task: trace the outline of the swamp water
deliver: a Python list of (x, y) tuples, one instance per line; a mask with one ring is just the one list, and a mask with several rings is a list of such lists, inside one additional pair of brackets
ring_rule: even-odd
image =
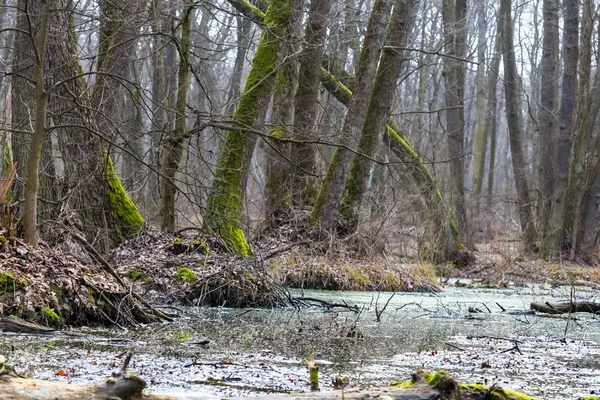
[[(463, 382), (493, 384), (525, 392), (539, 399), (571, 399), (600, 393), (600, 317), (589, 314), (553, 317), (507, 312), (528, 309), (530, 302), (554, 302), (570, 300), (571, 288), (467, 289), (449, 286), (437, 294), (409, 293), (395, 294), (377, 323), (376, 311), (381, 311), (390, 297), (390, 293), (294, 291), (294, 295), (321, 299), (333, 303), (356, 305), (362, 310), (358, 314), (342, 308), (327, 310), (320, 308), (265, 310), (185, 308), (176, 323), (155, 325), (126, 332), (103, 330), (79, 330), (78, 336), (41, 336), (0, 334), (0, 352), (21, 372), (36, 378), (78, 383), (90, 383), (104, 380), (119, 365), (125, 351), (133, 344), (137, 348), (129, 369), (147, 380), (149, 391), (165, 393), (199, 392), (221, 396), (249, 396), (271, 392), (308, 390), (305, 357), (314, 355), (320, 368), (322, 390), (331, 390), (331, 377), (338, 374), (349, 377), (352, 386), (386, 385), (393, 381), (408, 380), (417, 366), (429, 370), (446, 369)], [(573, 298), (578, 301), (596, 301), (597, 292), (584, 288), (576, 288)], [(195, 344), (203, 339), (211, 340), (208, 345)]]

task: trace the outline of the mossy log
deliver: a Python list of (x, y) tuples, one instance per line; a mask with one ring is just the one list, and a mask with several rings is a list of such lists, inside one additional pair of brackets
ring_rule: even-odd
[(538, 312), (552, 314), (562, 314), (580, 312), (594, 313), (595, 314), (600, 312), (600, 303), (590, 302), (569, 302), (551, 303), (545, 302), (547, 303), (531, 303), (530, 308)]

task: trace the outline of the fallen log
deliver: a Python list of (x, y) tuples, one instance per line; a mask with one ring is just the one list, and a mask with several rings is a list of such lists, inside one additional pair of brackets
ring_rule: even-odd
[[(6, 362), (5, 358), (0, 355), (0, 398), (7, 400), (135, 400), (141, 399), (154, 400), (175, 400), (179, 399), (214, 400), (223, 398), (201, 393), (192, 393), (174, 396), (175, 395), (148, 394), (142, 393), (147, 384), (142, 378), (125, 372), (133, 354), (131, 349), (127, 354), (122, 367), (103, 383), (95, 385), (86, 384), (82, 385), (69, 384), (25, 378), (17, 373)], [(441, 371), (434, 374), (417, 371), (410, 381), (393, 384), (389, 387), (364, 389), (356, 388), (329, 391), (286, 394), (274, 394), (253, 398), (257, 400), (310, 400), (314, 399), (331, 400), (353, 400), (377, 398), (388, 400), (432, 400), (455, 399), (477, 400), (494, 399), (519, 400), (534, 400), (525, 394), (505, 390), (497, 386), (487, 387), (479, 385), (460, 384), (446, 372)]]
[(600, 312), (600, 303), (590, 302), (568, 302), (552, 303), (546, 302), (544, 303), (531, 303), (530, 308), (538, 312), (550, 314), (562, 314), (579, 312), (583, 312), (592, 313), (596, 314)]

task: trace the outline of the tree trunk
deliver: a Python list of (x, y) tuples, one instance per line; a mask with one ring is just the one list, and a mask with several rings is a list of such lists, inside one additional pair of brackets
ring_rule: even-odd
[(190, 42), (191, 22), (194, 6), (192, 1), (186, 0), (181, 23), (181, 38), (179, 44), (179, 63), (177, 97), (175, 109), (175, 125), (174, 129), (163, 142), (162, 154), (164, 159), (162, 163), (162, 207), (161, 211), (162, 217), (162, 231), (175, 231), (175, 197), (177, 190), (175, 182), (175, 176), (178, 171), (185, 141), (188, 139), (186, 121), (187, 94), (189, 89), (191, 76), (190, 57)]
[[(160, 160), (161, 138), (163, 133), (167, 128), (168, 121), (167, 112), (168, 103), (166, 98), (167, 90), (167, 78), (165, 66), (165, 52), (161, 36), (163, 29), (163, 20), (162, 13), (163, 5), (162, 0), (152, 0), (152, 9), (151, 22), (153, 36), (152, 41), (151, 59), (152, 63), (152, 75), (151, 94), (152, 98), (151, 121), (152, 130), (150, 152), (150, 164), (156, 169), (160, 169)], [(147, 204), (154, 204), (154, 201), (158, 200), (159, 190), (159, 176), (155, 171), (151, 171), (149, 180)]]
[[(294, 103), (294, 137), (299, 140), (314, 140), (316, 135), (316, 123), (318, 111), (321, 67), (329, 17), (332, 0), (312, 0), (304, 37), (304, 47), (300, 55), (300, 68), (297, 91)], [(293, 167), (292, 180), (292, 199), (295, 204), (304, 205), (311, 203), (314, 199), (316, 194), (315, 175), (317, 171), (317, 152), (314, 144), (299, 143), (292, 145), (291, 158)]]
[(541, 66), (541, 95), (539, 113), (539, 125), (540, 159), (538, 178), (539, 195), (538, 208), (539, 231), (541, 238), (541, 249), (545, 248), (549, 220), (550, 218), (554, 180), (555, 138), (558, 131), (558, 122), (557, 118), (558, 104), (559, 64), (559, 53), (558, 49), (559, 43), (559, 13), (557, 0), (543, 0), (543, 44)]
[(233, 124), (227, 135), (217, 163), (217, 167), (208, 200), (206, 212), (204, 216), (205, 228), (219, 235), (234, 253), (247, 256), (251, 251), (240, 225), (242, 202), (242, 192), (246, 189), (243, 174), (244, 157), (248, 154), (247, 150), (251, 141), (245, 128), (253, 128), (259, 115), (269, 103), (275, 81), (275, 76), (281, 45), (290, 16), (289, 0), (271, 0), (264, 20), (265, 25), (246, 84), (233, 116)]
[(501, 0), (500, 6), (503, 32), (502, 38), (503, 46), (504, 73), (506, 104), (506, 113), (513, 172), (518, 199), (519, 218), (526, 250), (531, 251), (535, 246), (537, 234), (533, 223), (527, 172), (523, 151), (521, 124), (521, 113), (519, 97), (519, 86), (513, 41), (513, 30), (511, 14), (511, 0)]
[[(270, 136), (274, 138), (291, 138), (291, 128), (294, 124), (294, 99), (298, 82), (299, 65), (295, 54), (298, 48), (297, 42), (301, 35), (301, 20), (302, 0), (291, 0), (291, 21), (287, 28), (286, 36), (283, 51), (285, 61), (278, 73), (273, 98), (273, 106)], [(267, 157), (265, 195), (265, 208), (267, 219), (270, 225), (276, 221), (286, 209), (291, 206), (291, 184), (290, 179), (291, 167), (288, 161), (289, 157), (289, 145), (280, 141), (275, 140), (267, 142), (266, 151)]]
[(40, 0), (39, 16), (40, 20), (39, 27), (36, 38), (30, 37), (33, 43), (35, 58), (33, 69), (33, 74), (35, 90), (35, 123), (30, 145), (29, 156), (27, 166), (27, 179), (25, 187), (24, 228), (24, 238), (27, 243), (35, 247), (38, 245), (38, 222), (37, 201), (39, 186), (39, 167), (46, 130), (46, 118), (48, 99), (48, 94), (45, 89), (44, 69), (46, 48), (48, 35), (49, 5), (47, 0)]
[(383, 49), (375, 83), (371, 94), (365, 121), (363, 125), (358, 150), (358, 155), (354, 158), (345, 187), (340, 207), (341, 214), (344, 219), (345, 229), (349, 232), (355, 232), (358, 226), (361, 205), (368, 190), (368, 180), (374, 166), (372, 159), (379, 144), (381, 135), (385, 132), (390, 115), (404, 58), (403, 53), (399, 48), (405, 45), (407, 34), (410, 29), (410, 22), (413, 15), (414, 0), (396, 0), (389, 26), (386, 44)]
[(392, 0), (376, 0), (371, 13), (359, 62), (356, 82), (340, 136), (340, 144), (345, 147), (337, 147), (334, 153), (310, 216), (310, 223), (319, 225), (320, 229), (327, 231), (332, 231), (336, 229), (339, 219), (339, 206), (343, 193), (345, 183), (354, 155), (348, 148), (352, 149), (356, 148), (360, 137), (360, 131), (364, 124), (368, 108), (369, 99), (374, 85), (381, 48), (385, 38), (386, 29), (392, 6)]
[(444, 0), (442, 8), (444, 24), (445, 52), (443, 72), (445, 89), (446, 121), (446, 127), (449, 157), (451, 158), (450, 165), (450, 176), (451, 180), (453, 209), (458, 230), (462, 236), (466, 233), (466, 212), (464, 186), (464, 111), (463, 107), (464, 79), (464, 68), (458, 58), (464, 57), (464, 38), (466, 34), (466, 25), (464, 21), (464, 12), (465, 0)]
[(574, 259), (577, 252), (581, 219), (577, 217), (581, 212), (581, 208), (586, 184), (584, 180), (586, 167), (586, 135), (588, 124), (593, 123), (589, 120), (593, 95), (590, 89), (590, 85), (592, 65), (592, 40), (595, 15), (593, 0), (584, 0), (583, 5), (581, 43), (579, 69), (578, 105), (575, 123), (576, 125), (571, 162), (569, 168), (569, 181), (566, 198), (573, 200), (566, 202), (565, 231), (570, 239), (571, 244), (570, 259)]
[(559, 132), (556, 144), (556, 153), (552, 202), (547, 239), (541, 253), (543, 257), (553, 258), (558, 257), (563, 249), (567, 244), (565, 240), (565, 220), (567, 204), (567, 192), (569, 181), (569, 168), (573, 137), (575, 126), (575, 120), (577, 105), (577, 84), (578, 52), (579, 0), (565, 0), (565, 19), (563, 39), (563, 72), (561, 101), (559, 113)]
[(480, 197), (482, 192), (485, 167), (487, 144), (487, 131), (485, 128), (486, 123), (485, 98), (486, 90), (485, 83), (486, 55), (487, 43), (486, 39), (487, 27), (485, 4), (485, 0), (478, 0), (476, 6), (478, 22), (478, 26), (477, 59), (478, 63), (476, 79), (476, 123), (474, 143), (473, 189), (473, 198), (471, 203), (475, 202), (475, 210), (474, 217), (478, 219), (481, 201)]
[(494, 179), (496, 164), (497, 124), (497, 90), (499, 75), (500, 62), (502, 55), (502, 39), (501, 18), (498, 19), (494, 49), (494, 54), (490, 64), (490, 69), (488, 73), (488, 91), (487, 110), (485, 120), (485, 131), (489, 139), (489, 161), (487, 181), (487, 197), (486, 202), (487, 212), (490, 216), (487, 228), (487, 235), (490, 240), (493, 234), (492, 227), (493, 229), (493, 206), (494, 184)]
[(54, 84), (50, 89), (49, 108), (55, 129), (59, 130), (59, 139), (64, 152), (65, 176), (68, 185), (73, 189), (73, 206), (77, 210), (82, 229), (89, 241), (104, 251), (138, 231), (143, 223), (143, 218), (125, 191), (118, 177), (105, 147), (100, 139), (103, 135), (92, 113), (93, 106), (88, 95), (88, 90), (79, 61), (71, 13), (66, 0), (62, 0), (56, 5), (57, 9), (50, 14), (50, 20), (47, 53), (48, 65), (53, 66), (46, 74)]

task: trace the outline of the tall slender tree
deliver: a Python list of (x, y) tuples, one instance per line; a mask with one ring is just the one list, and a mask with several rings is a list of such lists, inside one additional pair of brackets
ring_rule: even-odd
[(532, 207), (529, 195), (529, 187), (527, 169), (523, 152), (523, 146), (521, 126), (522, 122), (519, 93), (519, 87), (513, 39), (513, 26), (511, 12), (511, 0), (501, 0), (500, 7), (500, 14), (502, 21), (502, 33), (504, 73), (504, 82), (506, 102), (506, 115), (509, 134), (509, 140), (513, 173), (518, 199), (519, 218), (525, 245), (529, 251), (533, 250), (537, 240), (537, 236), (532, 215)]

